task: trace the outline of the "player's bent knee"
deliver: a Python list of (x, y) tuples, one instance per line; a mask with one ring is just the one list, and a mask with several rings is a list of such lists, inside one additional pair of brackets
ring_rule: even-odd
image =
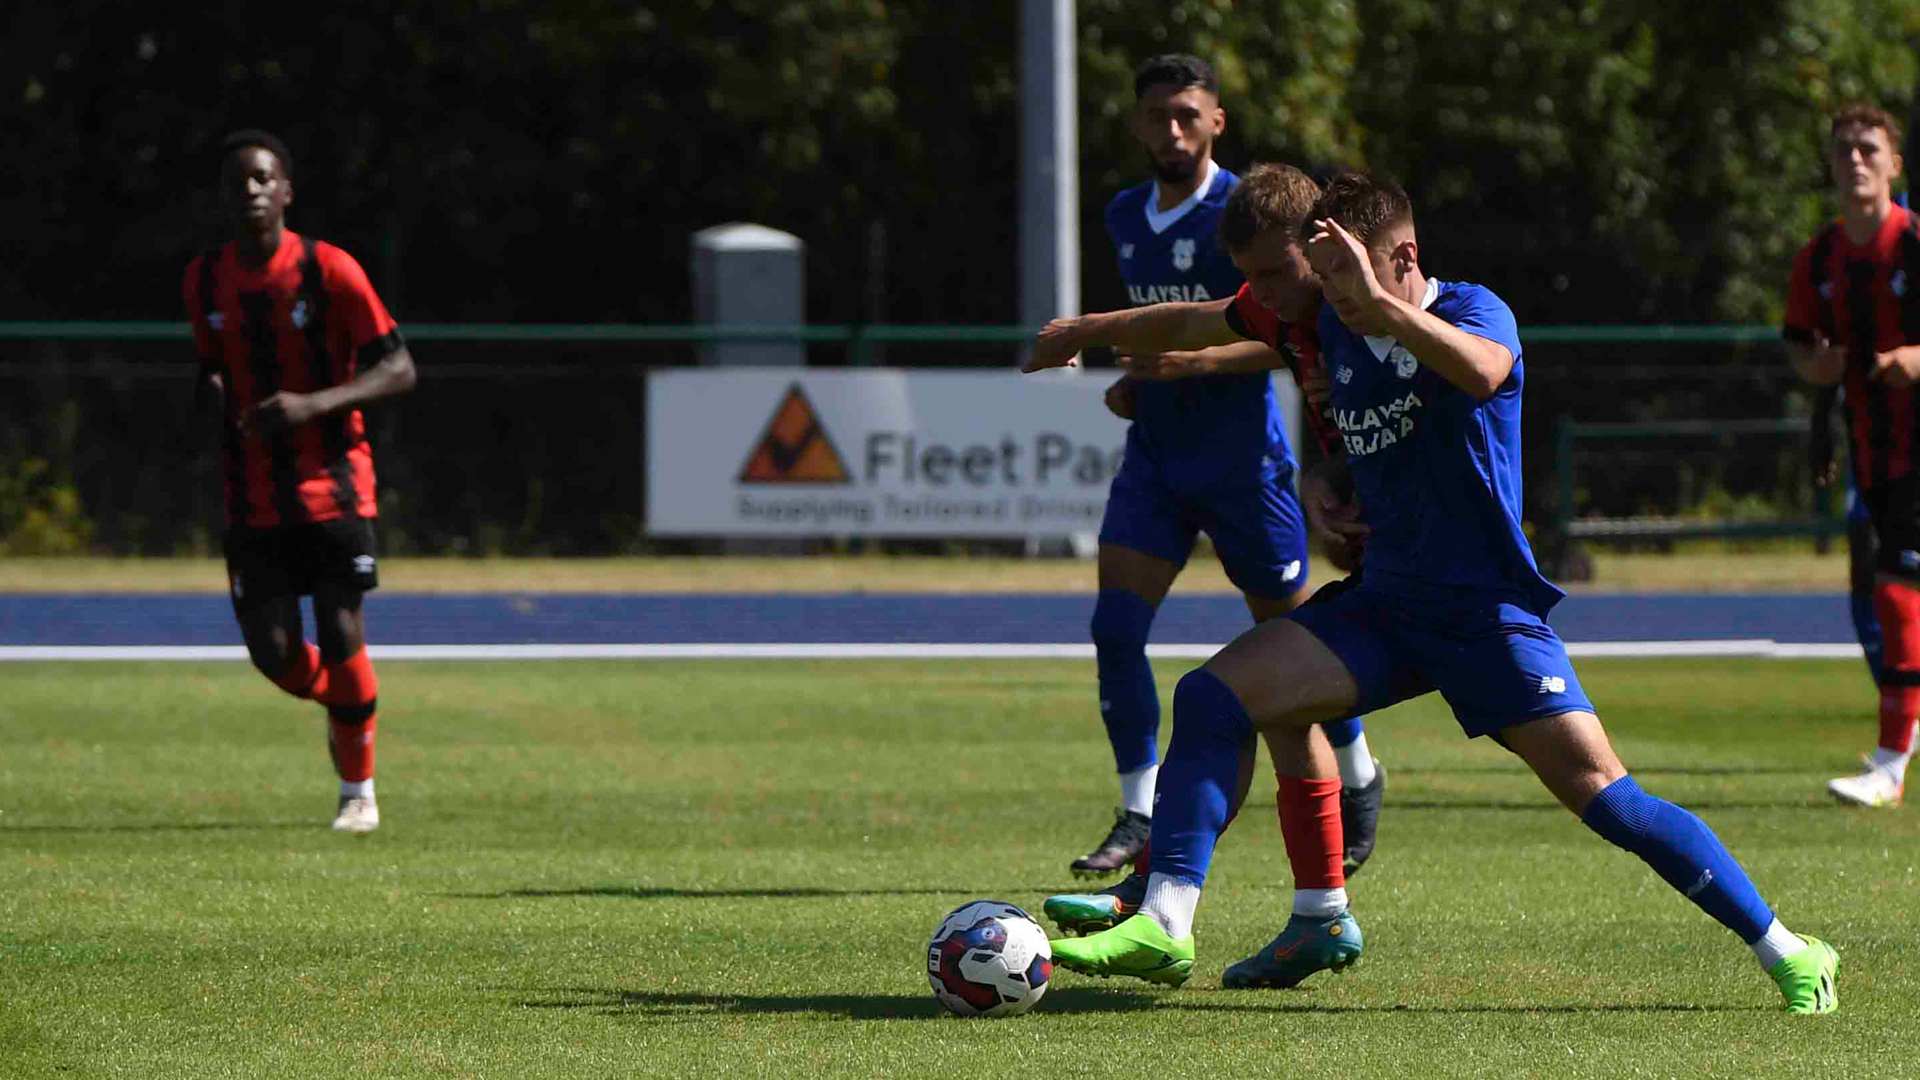
[(1097, 649), (1129, 652), (1144, 651), (1156, 608), (1136, 593), (1123, 589), (1102, 589), (1099, 593), (1089, 627), (1091, 638)]

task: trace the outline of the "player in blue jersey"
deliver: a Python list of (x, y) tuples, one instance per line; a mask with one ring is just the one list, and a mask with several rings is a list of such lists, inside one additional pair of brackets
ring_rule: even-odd
[[(1524, 760), (1552, 793), (1597, 834), (1646, 861), (1663, 879), (1749, 944), (1795, 1014), (1832, 1011), (1837, 954), (1825, 943), (1789, 933), (1761, 898), (1744, 871), (1698, 816), (1642, 791), (1618, 760), (1545, 613), (1563, 596), (1536, 568), (1520, 519), (1522, 352), (1513, 313), (1485, 287), (1425, 278), (1409, 201), (1396, 184), (1367, 174), (1343, 174), (1331, 183), (1301, 232), (1329, 304), (1319, 324), (1335, 422), (1346, 437), (1343, 469), (1367, 536), (1363, 576), (1239, 637), (1176, 687), (1173, 740), (1162, 768), (1148, 892), (1140, 914), (1099, 935), (1054, 941), (1055, 964), (1086, 974), (1129, 975), (1177, 987), (1191, 975), (1195, 908), (1251, 736), (1263, 732), (1283, 774), (1283, 820), (1331, 822), (1331, 827), (1283, 829), (1296, 876), (1295, 913), (1275, 940), (1222, 976), (1229, 986), (1292, 986), (1319, 970), (1339, 970), (1357, 960), (1364, 944), (1341, 878), (1335, 770), (1307, 736), (1316, 722), (1439, 690), (1468, 736), (1489, 735)], [(1048, 326), (1035, 344), (1035, 363), (1050, 362), (1073, 343), (1050, 343)]]
[[(1077, 876), (1104, 876), (1135, 862), (1147, 840), (1158, 762), (1159, 699), (1145, 649), (1154, 615), (1204, 529), (1257, 623), (1297, 607), (1309, 568), (1304, 523), (1293, 485), (1294, 462), (1273, 397), (1269, 372), (1284, 363), (1274, 350), (1255, 340), (1217, 348), (1128, 358), (1132, 370), (1108, 392), (1109, 405), (1132, 421), (1122, 466), (1112, 485), (1100, 535), (1097, 600), (1089, 629), (1096, 647), (1100, 705), (1119, 775), (1121, 804), (1107, 837), (1069, 865)], [(1221, 301), (1236, 295), (1243, 278), (1217, 237), (1224, 206), (1239, 179), (1213, 161), (1213, 144), (1226, 127), (1211, 66), (1194, 56), (1172, 54), (1152, 57), (1136, 70), (1133, 131), (1145, 150), (1155, 178), (1117, 194), (1105, 210), (1105, 224), (1132, 304)], [(1346, 782), (1350, 866), (1355, 871), (1371, 853), (1383, 781), (1357, 718), (1329, 729)], [(1134, 874), (1099, 894), (1055, 897), (1046, 905), (1049, 915), (1069, 930), (1100, 929), (1138, 906), (1145, 876)], [(1302, 214), (1319, 192), (1297, 172), (1302, 188), (1292, 193)]]

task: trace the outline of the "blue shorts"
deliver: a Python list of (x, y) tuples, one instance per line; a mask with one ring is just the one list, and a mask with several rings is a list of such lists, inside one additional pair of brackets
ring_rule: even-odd
[(1223, 480), (1214, 474), (1183, 483), (1174, 479), (1130, 438), (1123, 464), (1112, 483), (1099, 538), (1101, 543), (1127, 547), (1184, 567), (1199, 531), (1206, 531), (1231, 582), (1246, 595), (1274, 601), (1287, 598), (1306, 583), (1309, 565), (1303, 510), (1292, 487), (1291, 469), (1266, 467), (1240, 481)]
[(1331, 649), (1349, 670), (1359, 688), (1358, 704), (1349, 715), (1367, 714), (1438, 689), (1469, 738), (1492, 734), (1518, 723), (1575, 711), (1594, 712), (1579, 682), (1562, 641), (1542, 619), (1518, 605), (1490, 600), (1437, 604), (1419, 603), (1369, 590), (1363, 585), (1343, 589), (1336, 583), (1288, 615)]

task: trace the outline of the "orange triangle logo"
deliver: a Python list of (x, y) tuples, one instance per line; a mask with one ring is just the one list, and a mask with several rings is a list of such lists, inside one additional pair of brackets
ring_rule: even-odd
[(851, 476), (800, 385), (796, 383), (791, 386), (773, 414), (739, 476), (739, 483), (852, 483)]

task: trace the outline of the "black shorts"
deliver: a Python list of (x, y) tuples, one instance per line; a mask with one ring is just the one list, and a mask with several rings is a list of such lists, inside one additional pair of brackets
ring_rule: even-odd
[(1910, 473), (1860, 493), (1879, 542), (1876, 564), (1878, 570), (1904, 579), (1920, 581), (1920, 477)]
[(236, 603), (273, 596), (312, 595), (321, 584), (363, 592), (378, 587), (375, 531), (371, 519), (341, 518), (327, 521), (257, 528), (235, 526), (228, 531), (225, 546), (231, 596)]

